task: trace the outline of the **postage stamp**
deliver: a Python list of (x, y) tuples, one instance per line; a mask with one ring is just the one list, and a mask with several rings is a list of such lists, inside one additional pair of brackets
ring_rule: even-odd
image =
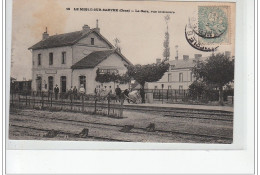
[(203, 44), (223, 44), (230, 43), (230, 39), (229, 24), (230, 24), (229, 19), (229, 7), (227, 6), (199, 6), (198, 9), (198, 25), (197, 32), (195, 29), (195, 31), (199, 37), (199, 42)]

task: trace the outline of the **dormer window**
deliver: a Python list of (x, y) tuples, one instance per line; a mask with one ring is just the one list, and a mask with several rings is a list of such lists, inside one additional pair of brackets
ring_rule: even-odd
[(91, 45), (94, 45), (94, 38), (91, 38)]

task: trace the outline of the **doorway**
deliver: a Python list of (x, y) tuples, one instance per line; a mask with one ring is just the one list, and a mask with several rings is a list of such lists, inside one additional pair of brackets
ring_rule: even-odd
[(48, 78), (48, 82), (49, 88), (48, 90), (52, 92), (53, 90), (53, 76), (49, 76)]
[(60, 77), (61, 91), (63, 93), (65, 93), (67, 88), (66, 87), (66, 76), (62, 76)]
[(42, 89), (42, 77), (37, 77), (36, 80), (36, 91), (41, 91)]

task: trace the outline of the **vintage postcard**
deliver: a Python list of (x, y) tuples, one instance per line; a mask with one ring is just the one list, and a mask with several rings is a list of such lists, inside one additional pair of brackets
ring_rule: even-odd
[(10, 92), (10, 107), (8, 131), (9, 140), (73, 141), (167, 143), (233, 144), (234, 140), (233, 134), (234, 116), (234, 97), (235, 43), (235, 29), (236, 3), (228, 2), (187, 2), (121, 1), (49, 0), (13, 0), (12, 15), (12, 30)]

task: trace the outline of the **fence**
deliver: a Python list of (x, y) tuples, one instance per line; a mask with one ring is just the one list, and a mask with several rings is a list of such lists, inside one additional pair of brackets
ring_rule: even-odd
[(186, 101), (189, 97), (189, 95), (188, 90), (182, 90), (166, 89), (156, 89), (152, 90), (148, 90), (144, 91), (147, 93), (151, 92), (153, 93), (153, 97), (155, 100), (164, 101), (170, 101), (174, 102), (173, 101), (177, 102), (182, 101)]
[(56, 94), (52, 92), (42, 92), (28, 91), (26, 92), (11, 92), (10, 103), (11, 107), (25, 108), (44, 109), (49, 109), (53, 111), (60, 111), (60, 110), (86, 113), (104, 115), (117, 118), (123, 118), (123, 106), (124, 100), (117, 99), (113, 96), (101, 97), (93, 95), (89, 95), (76, 93), (60, 93)]
[[(199, 95), (190, 94), (189, 90), (175, 89), (145, 89), (145, 93), (152, 93), (153, 95), (153, 99), (155, 100), (176, 103), (181, 103), (190, 101), (195, 100), (202, 102), (214, 101), (218, 101), (219, 97), (219, 91), (217, 90), (209, 90), (204, 92)], [(233, 90), (224, 90), (223, 94), (224, 96), (224, 101), (226, 101), (230, 100), (230, 101), (233, 105)], [(231, 97), (231, 99), (228, 99), (228, 97)]]

